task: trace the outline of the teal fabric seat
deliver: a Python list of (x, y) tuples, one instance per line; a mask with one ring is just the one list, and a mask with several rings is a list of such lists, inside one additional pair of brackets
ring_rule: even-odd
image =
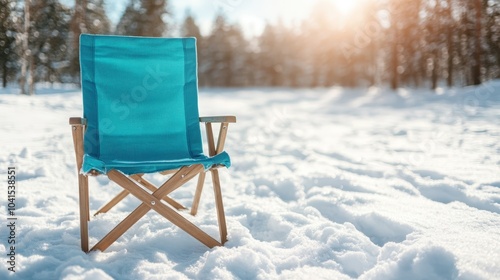
[(116, 169), (126, 174), (149, 173), (178, 168), (195, 164), (203, 164), (206, 170), (214, 165), (230, 166), (230, 159), (226, 151), (209, 158), (203, 153), (198, 110), (198, 101), (196, 43), (195, 38), (154, 38), (92, 35), (82, 34), (80, 38), (80, 56), (84, 114), (87, 126), (84, 138), (84, 153), (82, 170), (85, 174), (93, 170), (106, 174), (111, 170)]

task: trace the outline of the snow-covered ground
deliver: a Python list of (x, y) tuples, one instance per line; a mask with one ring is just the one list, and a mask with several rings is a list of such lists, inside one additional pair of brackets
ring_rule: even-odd
[[(68, 118), (81, 115), (81, 96), (77, 88), (40, 89), (40, 95), (30, 97), (15, 95), (15, 89), (2, 90), (0, 96), (0, 176), (1, 192), (0, 237), (1, 279), (349, 279), (500, 279), (500, 81), (492, 81), (482, 86), (433, 92), (413, 89), (394, 92), (377, 88), (363, 89), (244, 89), (202, 90), (200, 97), (200, 115), (237, 115), (238, 123), (230, 126), (226, 149), (232, 157), (233, 167), (220, 171), (230, 239), (225, 246), (209, 249), (152, 211), (106, 251), (86, 254), (80, 251), (76, 168)], [(9, 165), (17, 168), (16, 274), (7, 270), (7, 172)], [(92, 245), (139, 203), (131, 196), (110, 212), (92, 219), (90, 235)], [(208, 179), (195, 222), (217, 238), (217, 226), (211, 185)], [(92, 213), (121, 189), (102, 176), (90, 179)], [(195, 186), (194, 182), (174, 192), (173, 196), (189, 207)], [(162, 183), (162, 176), (149, 176), (153, 182)]]

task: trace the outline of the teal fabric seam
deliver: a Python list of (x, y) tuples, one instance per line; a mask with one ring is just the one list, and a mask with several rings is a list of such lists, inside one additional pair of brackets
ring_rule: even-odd
[[(93, 75), (92, 79), (94, 83), (93, 84), (94, 91), (95, 95), (95, 108), (98, 109), (99, 107), (99, 96), (97, 91), (96, 82), (96, 77), (95, 79), (96, 72), (95, 57), (96, 59), (95, 46), (95, 38), (92, 37), (92, 58), (93, 70), (92, 75)], [(100, 133), (99, 110), (96, 110), (95, 113), (96, 121), (97, 119), (96, 125), (96, 129), (97, 133), (96, 134), (97, 139), (95, 140), (99, 141), (99, 145), (98, 146), (99, 148), (97, 152), (98, 157), (100, 157), (101, 153), (101, 144), (100, 146), (101, 140)]]
[[(183, 46), (184, 72), (184, 84), (183, 89), (185, 94), (184, 95), (184, 116), (186, 123), (186, 139), (191, 139), (190, 136), (189, 122), (188, 109), (188, 95), (187, 93), (189, 89), (188, 82), (189, 84), (188, 77), (188, 70), (190, 68), (185, 66), (188, 64), (186, 46), (186, 41), (184, 38), (182, 41)], [(188, 144), (188, 150), (191, 158), (192, 156), (193, 158), (193, 153), (190, 144)]]

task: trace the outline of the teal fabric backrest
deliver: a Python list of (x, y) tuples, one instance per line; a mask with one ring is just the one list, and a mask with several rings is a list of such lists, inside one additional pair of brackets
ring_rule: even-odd
[(80, 38), (80, 54), (82, 87), (84, 108), (84, 116), (87, 120), (87, 128), (84, 138), (84, 153), (103, 161), (149, 161), (203, 157), (199, 119), (197, 93), (198, 95), (197, 78), (196, 43), (195, 38), (156, 38), (92, 35), (82, 34)]

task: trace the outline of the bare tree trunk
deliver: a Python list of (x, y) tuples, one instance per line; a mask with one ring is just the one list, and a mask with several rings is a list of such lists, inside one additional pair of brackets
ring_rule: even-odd
[(398, 42), (396, 26), (394, 26), (394, 35), (395, 35), (393, 39), (391, 53), (391, 62), (390, 66), (391, 70), (391, 87), (394, 91), (395, 90), (399, 87), (399, 83), (398, 63), (399, 65), (398, 58)]
[(433, 67), (431, 75), (431, 89), (434, 90), (437, 88), (438, 78), (438, 60), (436, 52), (438, 51), (434, 50), (432, 55)]
[(399, 28), (398, 24), (398, 20), (396, 14), (401, 15), (401, 1), (397, 2), (398, 1), (392, 1), (389, 3), (394, 4), (390, 10), (395, 16), (391, 15), (390, 29), (389, 31), (391, 36), (389, 36), (390, 40), (389, 68), (391, 89), (396, 90), (399, 86), (400, 76), (398, 72), (399, 60), (399, 43), (400, 41), (398, 29)]
[(453, 43), (450, 41), (452, 40), (451, 37), (452, 37), (451, 32), (451, 27), (449, 28), (450, 30), (448, 36), (448, 54), (447, 69), (448, 67), (447, 85), (448, 87), (452, 87), (453, 85), (454, 63), (453, 60), (454, 60), (453, 47), (452, 48)]
[(20, 82), (21, 94), (27, 94), (26, 89), (27, 73), (28, 63), (28, 59), (30, 55), (28, 45), (28, 41), (30, 21), (30, 0), (25, 0), (25, 4), (24, 11), (25, 12), (24, 19), (24, 29), (22, 39), (21, 63), (21, 73)]
[(453, 1), (449, 0), (447, 2), (447, 14), (446, 12), (447, 20), (447, 50), (448, 54), (447, 69), (448, 74), (447, 79), (447, 86), (452, 88), (453, 84), (454, 62), (453, 63), (454, 57), (453, 32), (453, 28), (452, 27), (453, 25), (452, 20), (453, 22), (452, 11), (452, 2)]
[(7, 67), (7, 63), (4, 62), (2, 68), (3, 68), (2, 73), (2, 84), (3, 88), (6, 88), (7, 84), (7, 71), (8, 71)]
[(369, 62), (368, 72), (369, 78), (368, 76), (370, 86), (375, 86), (376, 82), (376, 56), (376, 44), (374, 40), (372, 40), (370, 44), (369, 51), (369, 56), (368, 60)]
[(87, 0), (79, 0), (81, 1), (75, 0), (75, 5), (79, 10), (80, 15), (78, 19), (78, 36), (76, 36), (76, 46), (78, 50), (79, 44), (79, 34), (87, 32), (87, 25), (86, 14)]
[(30, 95), (34, 95), (35, 91), (35, 66), (34, 59), (33, 55), (30, 55), (29, 60), (29, 65), (30, 73), (28, 77), (29, 96)]
[(472, 76), (473, 81), (472, 81), (475, 86), (481, 84), (481, 58), (482, 54), (481, 49), (481, 43), (482, 25), (481, 27), (482, 5), (481, 0), (475, 0), (474, 4), (475, 4), (476, 15), (475, 20), (475, 42), (474, 61), (472, 71), (473, 78)]
[[(80, 64), (79, 63), (79, 40), (80, 34), (87, 32), (86, 23), (86, 12), (87, 0), (75, 0), (74, 15), (73, 21), (72, 21), (70, 26), (72, 34), (72, 43), (73, 49), (72, 47), (71, 61), (72, 65), (71, 68), (72, 73), (79, 73)], [(79, 79), (80, 75), (76, 75), (77, 79)], [(78, 81), (78, 85), (82, 85), (79, 83)]]

